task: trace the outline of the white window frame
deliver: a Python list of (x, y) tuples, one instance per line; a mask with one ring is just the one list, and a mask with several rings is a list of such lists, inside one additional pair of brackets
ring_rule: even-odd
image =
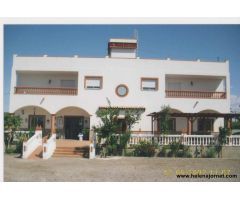
[[(144, 91), (158, 91), (158, 78), (151, 78), (143, 77), (145, 78), (141, 78), (141, 90)], [(148, 81), (151, 82), (149, 81), (154, 81), (155, 83), (155, 88), (151, 87), (143, 87), (143, 83)]]
[[(98, 90), (102, 89), (103, 79), (101, 76), (85, 76), (84, 83), (84, 88), (88, 90)], [(99, 82), (99, 87), (93, 86), (88, 86), (87, 83), (88, 80), (98, 80)]]

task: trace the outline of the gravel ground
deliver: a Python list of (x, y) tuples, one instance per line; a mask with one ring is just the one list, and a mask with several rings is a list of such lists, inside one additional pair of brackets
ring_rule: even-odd
[[(52, 158), (48, 160), (24, 160), (19, 158), (15, 155), (5, 155), (4, 172), (4, 180), (7, 181), (67, 181), (71, 182), (74, 181), (103, 181), (134, 182), (139, 181), (143, 182), (148, 181), (208, 181), (240, 181), (240, 159), (226, 159), (186, 158), (155, 158), (123, 157), (99, 158), (91, 160), (80, 158)], [(209, 173), (216, 174), (221, 174), (223, 169), (225, 174), (236, 174), (238, 178), (217, 178), (213, 179), (201, 178), (177, 178), (176, 173), (188, 174), (190, 173), (194, 174), (197, 172), (192, 170), (199, 170), (198, 173), (209, 174)]]

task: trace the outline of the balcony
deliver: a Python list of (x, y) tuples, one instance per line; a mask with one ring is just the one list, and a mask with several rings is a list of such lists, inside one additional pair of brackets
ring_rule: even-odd
[(165, 85), (166, 89), (165, 90), (166, 98), (188, 98), (209, 99), (225, 99), (226, 97), (226, 77), (214, 76), (209, 76), (187, 75), (166, 75), (165, 81)]
[(77, 88), (53, 88), (35, 87), (27, 87), (17, 86), (19, 87), (15, 87), (15, 94), (27, 94), (44, 95), (77, 95)]
[(196, 91), (184, 91), (170, 90), (166, 90), (166, 97), (169, 98), (191, 98), (208, 99), (225, 99), (226, 97), (226, 92), (212, 92)]
[(76, 72), (54, 71), (17, 71), (16, 73), (17, 77), (15, 90), (15, 94), (42, 95), (78, 95), (78, 73)]

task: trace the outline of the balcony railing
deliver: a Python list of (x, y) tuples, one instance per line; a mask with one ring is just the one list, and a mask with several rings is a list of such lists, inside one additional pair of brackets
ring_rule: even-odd
[(38, 94), (51, 95), (77, 95), (77, 88), (67, 88), (63, 87), (57, 88), (53, 88), (35, 87), (27, 87), (17, 86), (19, 87), (15, 87), (15, 94), (33, 94), (40, 95)]
[(212, 99), (225, 99), (226, 97), (226, 92), (213, 92), (197, 91), (184, 91), (170, 90), (166, 90), (166, 97), (175, 98), (195, 98)]

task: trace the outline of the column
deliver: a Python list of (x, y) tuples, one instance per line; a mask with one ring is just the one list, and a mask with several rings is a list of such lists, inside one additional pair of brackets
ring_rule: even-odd
[(193, 119), (192, 121), (190, 117), (188, 117), (187, 120), (187, 134), (190, 135), (191, 135), (192, 129), (192, 123)]
[(152, 134), (154, 134), (153, 127), (153, 116), (151, 116), (151, 130)]
[(231, 133), (232, 125), (232, 118), (228, 118), (227, 123), (227, 127), (230, 131)]
[(55, 124), (55, 114), (51, 114), (51, 134), (56, 133)]

